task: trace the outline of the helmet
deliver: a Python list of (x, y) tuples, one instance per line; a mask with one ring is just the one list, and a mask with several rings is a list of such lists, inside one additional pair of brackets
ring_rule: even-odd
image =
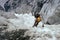
[(39, 17), (41, 15), (39, 14), (35, 14), (35, 18)]

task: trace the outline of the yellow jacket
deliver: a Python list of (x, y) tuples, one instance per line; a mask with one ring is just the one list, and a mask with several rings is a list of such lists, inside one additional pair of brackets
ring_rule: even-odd
[(40, 16), (36, 18), (36, 22), (40, 22), (41, 21), (41, 17)]

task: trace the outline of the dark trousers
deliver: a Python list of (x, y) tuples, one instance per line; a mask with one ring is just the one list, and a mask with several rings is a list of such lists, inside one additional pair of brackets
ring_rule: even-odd
[[(34, 23), (33, 27), (36, 26), (36, 28), (39, 22), (34, 21), (36, 22)], [(44, 27), (44, 24), (41, 26)]]
[(36, 22), (34, 23), (33, 27), (36, 26), (36, 28), (39, 22), (34, 21)]

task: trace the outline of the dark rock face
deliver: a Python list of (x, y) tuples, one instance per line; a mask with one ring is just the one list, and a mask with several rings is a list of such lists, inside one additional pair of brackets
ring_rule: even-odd
[(0, 10), (4, 11), (4, 9), (0, 4)]
[(7, 12), (10, 7), (9, 3), (8, 5), (9, 1), (9, 0), (4, 4), (5, 12), (6, 10)]
[[(49, 0), (48, 2), (44, 4), (40, 12), (41, 15), (43, 19), (44, 23), (50, 24), (52, 25), (53, 24), (60, 24), (60, 15), (59, 17), (60, 13), (60, 1), (59, 3), (60, 0)], [(49, 23), (47, 23), (47, 22), (48, 22)]]
[(29, 40), (30, 37), (28, 36), (24, 37), (24, 33), (28, 30), (24, 30), (20, 29), (19, 31), (14, 30), (16, 31), (6, 32), (5, 33), (3, 32), (0, 33), (0, 40)]
[(31, 0), (8, 0), (4, 5), (5, 11), (6, 11), (10, 10), (8, 11), (15, 9), (20, 6), (21, 8), (21, 4), (24, 5), (22, 4), (31, 5), (29, 4), (33, 1)]
[(40, 0), (37, 0), (36, 3), (37, 4), (33, 4), (36, 6), (33, 6), (32, 13), (35, 13), (33, 15), (35, 16), (37, 13), (38, 15), (41, 10), (43, 6), (47, 1), (48, 0), (43, 1), (45, 0), (38, 1)]
[(34, 15), (39, 13), (43, 5), (43, 3), (41, 2), (37, 2), (37, 6), (35, 12), (34, 10)]

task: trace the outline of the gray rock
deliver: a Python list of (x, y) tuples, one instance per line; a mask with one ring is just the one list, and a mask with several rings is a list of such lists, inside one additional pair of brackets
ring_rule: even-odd
[(2, 16), (8, 19), (12, 18), (16, 18), (15, 13), (16, 12), (4, 12), (4, 14), (2, 14)]
[(40, 12), (41, 15), (45, 24), (47, 22), (50, 24), (60, 24), (60, 4), (59, 0), (55, 1), (57, 0), (52, 0), (49, 2), (44, 4)]
[[(32, 6), (30, 4), (32, 2), (32, 0), (9, 0), (4, 4), (5, 11), (10, 11), (16, 9), (18, 7), (21, 8), (22, 10), (29, 6)], [(24, 4), (26, 4), (26, 7), (25, 6)], [(22, 8), (23, 5), (23, 8)], [(32, 11), (30, 10), (30, 11)], [(29, 8), (30, 9), (30, 8)], [(27, 10), (27, 9), (26, 10)]]
[(0, 11), (0, 16), (1, 16), (8, 19), (11, 18), (16, 18), (15, 13), (14, 11), (8, 12)]
[(0, 4), (0, 10), (4, 11), (4, 9)]
[(0, 0), (0, 4), (4, 9), (4, 4), (7, 3), (5, 2), (9, 0)]
[(0, 16), (0, 26), (7, 26), (8, 24), (8, 20), (5, 18)]

